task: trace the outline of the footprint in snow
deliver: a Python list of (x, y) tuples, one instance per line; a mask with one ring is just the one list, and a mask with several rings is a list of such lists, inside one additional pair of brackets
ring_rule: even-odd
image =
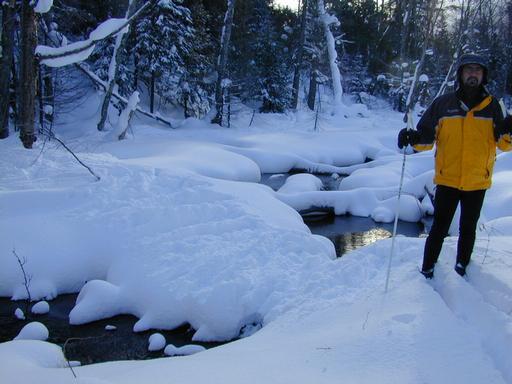
[(412, 314), (400, 314), (402, 315), (397, 315), (392, 318), (394, 320), (401, 323), (408, 324), (414, 321), (416, 317), (416, 315)]

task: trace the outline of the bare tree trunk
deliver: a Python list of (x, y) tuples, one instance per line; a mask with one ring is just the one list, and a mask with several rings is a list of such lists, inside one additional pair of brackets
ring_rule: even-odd
[[(54, 86), (53, 82), (54, 78), (54, 69), (51, 67), (39, 65), (39, 94), (40, 106), (39, 104), (40, 112), (40, 124), (42, 128), (45, 121), (52, 122), (53, 120), (53, 113), (55, 105), (54, 94)], [(44, 41), (46, 45), (57, 47), (62, 46), (62, 40), (55, 36), (54, 39), (50, 38), (49, 31), (45, 18), (41, 18), (39, 25), (44, 34)]]
[(152, 71), (151, 73), (150, 86), (150, 113), (154, 113), (154, 108), (155, 90), (155, 71)]
[(307, 103), (309, 108), (313, 111), (315, 110), (315, 105), (317, 86), (317, 73), (316, 66), (314, 66), (311, 71), (310, 76), (309, 88), (308, 97)]
[[(138, 55), (134, 53), (134, 67), (133, 86), (133, 90), (137, 90), (138, 86), (139, 74), (138, 65), (139, 67)], [(137, 41), (137, 33), (136, 28), (131, 28), (130, 31), (133, 46), (131, 47), (135, 46), (135, 42)]]
[(35, 49), (37, 42), (37, 28), (35, 20), (35, 13), (30, 3), (30, 0), (22, 0), (21, 17), (21, 59), (20, 82), (21, 93), (20, 106), (20, 138), (25, 148), (30, 149), (33, 143), (36, 139), (34, 133), (35, 107), (36, 79), (37, 68), (35, 58)]
[(222, 30), (220, 52), (217, 65), (218, 76), (215, 91), (216, 114), (211, 123), (222, 125), (223, 103), (223, 81), (225, 77), (230, 43), (231, 32), (232, 28), (234, 11), (236, 0), (227, 0), (227, 8), (224, 20), (223, 31)]
[(440, 6), (437, 7), (438, 0), (427, 0), (427, 13), (425, 21), (424, 19), (425, 33), (423, 40), (422, 55), (416, 66), (413, 81), (410, 88), (406, 104), (406, 109), (404, 117), (404, 122), (407, 122), (409, 118), (409, 114), (413, 111), (418, 98), (419, 92), (416, 86), (425, 61), (427, 49), (432, 39), (437, 18), (444, 2), (444, 0), (440, 0)]
[(13, 113), (14, 117), (14, 131), (17, 132), (20, 130), (19, 125), (19, 107), (18, 109), (19, 101), (19, 75), (17, 71), (16, 62), (15, 58), (13, 53), (11, 65), (11, 80), (12, 86), (10, 90), (10, 94), (9, 105)]
[(291, 108), (295, 110), (297, 109), (299, 92), (300, 82), (300, 71), (302, 67), (304, 52), (304, 48), (306, 37), (306, 26), (307, 16), (308, 0), (303, 0), (302, 6), (301, 25), (300, 36), (300, 40), (295, 64), (294, 73), (293, 83), (292, 98)]
[(445, 78), (438, 91), (435, 97), (436, 98), (443, 94), (444, 94), (449, 81), (452, 76), (457, 69), (456, 66), (457, 61), (460, 56), (462, 52), (463, 47), (468, 37), (467, 31), (469, 26), (472, 11), (471, 2), (473, 0), (468, 0), (467, 2), (463, 0), (460, 6), (460, 17), (458, 22), (457, 33), (456, 33), (459, 37), (459, 38), (453, 60), (447, 73)]
[(11, 65), (13, 58), (14, 35), (15, 17), (15, 0), (10, 0), (2, 2), (2, 28), (1, 43), (0, 72), (0, 139), (7, 138), (9, 134), (8, 124), (9, 120), (9, 105), (10, 95), (11, 73)]
[(503, 93), (505, 94), (510, 91), (510, 67), (511, 65), (510, 60), (512, 60), (512, 28), (509, 27), (512, 26), (512, 2), (509, 1), (506, 7), (508, 28), (506, 30), (507, 38), (506, 51), (505, 49), (506, 58), (505, 79), (503, 87)]
[[(112, 93), (118, 76), (118, 64), (122, 58), (122, 51), (130, 34), (120, 32), (116, 37), (115, 46), (109, 69), (108, 86), (102, 104), (100, 120), (97, 125), (97, 129), (100, 131), (104, 130), (105, 124), (108, 114), (108, 109), (112, 97)], [(135, 13), (137, 0), (129, 0), (128, 8), (126, 12), (126, 19), (130, 18)]]
[(410, 44), (411, 37), (411, 28), (414, 21), (414, 10), (416, 7), (416, 0), (410, 0), (405, 2), (406, 4), (406, 8), (405, 13), (402, 18), (402, 22), (400, 51), (400, 55), (401, 63), (403, 63), (409, 59), (410, 50), (408, 49)]

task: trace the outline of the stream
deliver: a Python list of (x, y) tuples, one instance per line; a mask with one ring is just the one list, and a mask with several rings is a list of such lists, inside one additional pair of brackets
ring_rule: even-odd
[[(208, 349), (224, 343), (210, 343), (192, 342), (193, 330), (187, 325), (171, 331), (154, 330), (136, 333), (132, 331), (137, 318), (130, 315), (122, 315), (81, 325), (70, 325), (68, 316), (75, 303), (77, 294), (64, 294), (49, 302), (50, 312), (43, 315), (30, 314), (30, 306), (24, 301), (13, 301), (5, 297), (0, 297), (0, 342), (12, 340), (19, 332), (23, 326), (32, 321), (42, 322), (49, 330), (50, 336), (48, 341), (65, 347), (64, 354), (69, 361), (79, 361), (82, 365), (115, 360), (135, 360), (156, 358), (165, 356), (163, 351), (148, 352), (148, 337), (157, 331), (165, 336), (167, 344), (173, 344), (178, 347), (189, 344), (199, 344)], [(350, 216), (336, 216), (331, 212), (312, 213), (303, 216), (304, 221), (309, 227), (312, 233), (325, 236), (333, 242), (338, 258), (350, 251), (391, 236), (394, 224), (376, 223), (370, 218)], [(413, 223), (399, 222), (397, 233), (411, 237), (417, 237), (425, 233), (425, 225), (421, 223)], [(264, 174), (260, 183), (267, 185), (276, 190), (282, 186), (289, 174), (270, 175)], [(318, 176), (323, 181), (325, 190), (336, 190), (341, 179), (335, 179), (330, 176)], [(15, 317), (13, 312), (20, 307), (27, 318), (21, 321)], [(115, 330), (107, 330), (108, 326), (115, 326)]]

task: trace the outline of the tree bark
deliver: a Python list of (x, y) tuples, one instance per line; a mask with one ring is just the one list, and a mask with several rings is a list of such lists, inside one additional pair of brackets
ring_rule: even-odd
[(155, 90), (155, 71), (152, 71), (151, 73), (150, 86), (150, 113), (154, 114), (154, 108)]
[(2, 54), (0, 58), (0, 140), (9, 137), (9, 131), (8, 127), (9, 119), (10, 86), (11, 82), (11, 65), (13, 58), (14, 35), (15, 19), (15, 0), (11, 0), (2, 2), (2, 31), (1, 40)]
[(317, 72), (316, 67), (313, 67), (310, 74), (309, 90), (307, 103), (309, 108), (313, 111), (315, 110), (315, 105), (317, 86)]
[(301, 21), (300, 40), (295, 64), (293, 82), (292, 99), (291, 108), (295, 110), (297, 109), (300, 83), (300, 69), (302, 68), (304, 52), (304, 48), (306, 37), (306, 28), (307, 14), (308, 0), (303, 0), (302, 9)]
[(35, 107), (35, 102), (37, 71), (37, 67), (35, 57), (35, 49), (37, 42), (37, 28), (35, 20), (35, 13), (31, 5), (31, 0), (23, 0), (21, 7), (21, 59), (20, 82), (21, 93), (20, 96), (20, 138), (25, 148), (30, 149), (33, 143), (36, 139), (34, 133)]
[(215, 91), (216, 114), (211, 123), (222, 125), (223, 113), (223, 81), (225, 77), (228, 58), (234, 11), (236, 0), (228, 0), (227, 4), (227, 8), (224, 20), (223, 30), (221, 40), (220, 52), (217, 65), (217, 70), (218, 76)]

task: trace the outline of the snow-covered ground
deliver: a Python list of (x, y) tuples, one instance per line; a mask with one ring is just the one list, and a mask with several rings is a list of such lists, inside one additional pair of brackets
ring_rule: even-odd
[[(96, 132), (97, 100), (93, 96), (86, 105), (69, 116), (55, 131), (102, 180), (98, 181), (56, 143), (39, 140), (32, 151), (23, 149), (15, 135), (0, 142), (0, 295), (22, 300), (27, 294), (15, 254), (25, 261), (32, 299), (50, 299), (60, 294), (81, 291), (69, 319), (74, 325), (126, 313), (139, 317), (133, 331), (173, 328), (187, 322), (196, 330), (194, 340), (228, 340), (241, 334), (248, 337), (186, 357), (172, 357), (148, 361), (107, 363), (74, 368), (80, 383), (242, 383), (512, 383), (512, 259), (510, 254), (512, 214), (512, 156), (499, 154), (492, 187), (486, 198), (472, 264), (465, 279), (453, 273), (457, 238), (447, 238), (433, 282), (426, 282), (416, 270), (422, 258), (424, 239), (397, 237), (388, 293), (384, 291), (391, 240), (383, 240), (335, 260), (334, 247), (326, 238), (311, 234), (296, 211), (312, 206), (332, 206), (337, 214), (350, 213), (389, 223), (394, 219), (402, 158), (395, 145), (396, 134), (402, 126), (400, 115), (383, 109), (361, 113), (361, 108), (347, 108), (343, 116), (323, 116), (319, 132), (313, 132), (314, 115), (304, 112), (287, 115), (256, 115), (250, 128), (251, 111), (240, 112), (230, 129), (220, 128), (195, 119), (176, 121), (174, 131), (136, 117), (126, 141), (115, 141), (110, 133)], [(66, 383), (74, 380), (59, 347), (40, 340), (16, 340), (0, 344), (0, 383)], [(400, 202), (399, 218), (414, 222), (431, 209), (433, 152), (407, 155), (404, 189)], [(258, 183), (261, 173), (285, 173), (293, 168), (325, 173), (351, 174), (340, 182), (340, 191), (323, 191), (313, 176), (293, 176), (278, 193)]]

